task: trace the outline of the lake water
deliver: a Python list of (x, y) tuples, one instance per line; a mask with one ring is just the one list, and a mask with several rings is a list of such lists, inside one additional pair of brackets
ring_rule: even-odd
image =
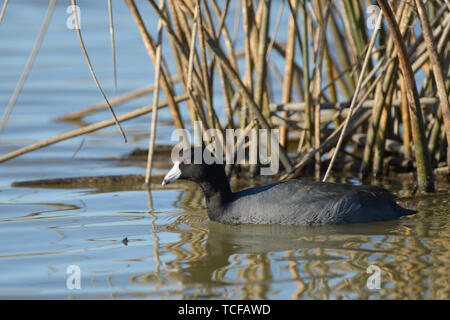
[[(137, 148), (147, 148), (150, 115), (122, 123), (130, 141), (126, 145), (114, 127), (57, 144), (0, 164), (0, 298), (59, 298), (238, 299), (450, 299), (450, 201), (448, 197), (430, 197), (406, 201), (404, 205), (419, 211), (416, 216), (396, 221), (343, 226), (303, 227), (281, 226), (231, 226), (210, 222), (204, 208), (200, 188), (184, 182), (163, 190), (156, 184), (149, 194), (138, 184), (55, 188), (33, 187), (10, 187), (13, 181), (67, 177), (140, 174), (145, 172), (143, 161), (123, 161), (119, 159)], [(73, 30), (66, 29), (68, 2), (59, 1), (36, 62), (0, 138), (0, 154), (76, 128), (79, 124), (51, 120), (56, 117), (101, 101), (101, 97), (91, 78)], [(3, 113), (33, 45), (47, 6), (47, 1), (15, 1), (9, 3), (5, 18), (0, 27), (0, 112)], [(118, 94), (148, 85), (153, 80), (153, 69), (132, 17), (122, 1), (114, 1), (118, 71)], [(106, 1), (80, 1), (83, 36), (94, 67), (107, 95), (113, 96), (112, 66)], [(169, 145), (172, 128), (169, 111), (159, 112), (157, 143)], [(414, 180), (393, 178), (384, 180), (382, 184), (399, 195), (407, 195), (413, 187)], [(151, 103), (151, 94), (116, 107), (116, 112), (120, 114)], [(70, 266), (77, 266), (81, 276), (80, 289), (71, 289), (67, 284)], [(371, 275), (369, 265), (380, 275), (380, 288), (369, 288), (366, 283)], [(107, 110), (83, 118), (85, 124), (111, 118)], [(144, 17), (152, 11), (145, 1), (137, 1)], [(232, 184), (237, 189), (262, 182), (249, 180)], [(437, 186), (440, 192), (448, 190), (449, 184), (440, 181)], [(149, 30), (156, 30), (156, 19), (147, 21)], [(167, 158), (167, 164), (154, 170), (164, 172), (171, 163)], [(340, 178), (347, 183), (358, 183), (356, 179)]]

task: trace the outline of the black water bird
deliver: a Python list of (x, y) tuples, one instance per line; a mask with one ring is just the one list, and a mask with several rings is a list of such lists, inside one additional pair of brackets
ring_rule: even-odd
[(200, 186), (205, 195), (209, 218), (214, 221), (230, 224), (270, 224), (293, 225), (320, 225), (341, 224), (364, 223), (397, 219), (403, 216), (415, 214), (416, 211), (400, 207), (395, 201), (395, 197), (387, 190), (376, 186), (354, 185), (320, 182), (313, 182), (294, 179), (232, 193), (223, 165), (211, 160), (214, 156), (205, 149), (201, 149), (198, 153), (209, 156), (209, 161), (204, 161), (203, 157), (199, 161), (194, 158), (195, 149), (185, 151), (182, 157), (175, 161), (173, 167), (164, 178), (162, 184), (164, 185), (179, 179), (194, 181)]

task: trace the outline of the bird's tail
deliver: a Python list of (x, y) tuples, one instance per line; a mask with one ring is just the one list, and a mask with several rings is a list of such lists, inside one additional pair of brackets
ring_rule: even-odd
[(399, 206), (397, 212), (399, 213), (399, 217), (403, 216), (407, 216), (416, 214), (417, 212), (416, 210), (406, 209)]

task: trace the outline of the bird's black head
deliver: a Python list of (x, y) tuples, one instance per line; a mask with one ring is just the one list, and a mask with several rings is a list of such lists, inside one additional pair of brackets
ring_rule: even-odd
[(210, 181), (211, 182), (221, 182), (226, 177), (225, 172), (220, 160), (213, 155), (208, 149), (199, 147), (193, 147), (189, 149), (183, 150), (182, 156), (174, 160), (174, 164), (172, 168), (163, 179), (162, 185), (168, 184), (176, 180), (181, 179), (193, 181), (199, 183)]

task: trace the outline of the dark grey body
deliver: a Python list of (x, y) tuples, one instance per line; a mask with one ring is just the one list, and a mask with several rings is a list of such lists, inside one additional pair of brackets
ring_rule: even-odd
[(232, 200), (220, 203), (208, 203), (208, 212), (211, 220), (231, 224), (267, 224), (300, 225), (347, 224), (397, 219), (402, 216), (414, 214), (415, 211), (402, 208), (395, 203), (394, 196), (387, 190), (372, 186), (358, 186), (342, 184), (300, 181), (302, 180), (288, 180), (290, 181), (245, 190), (232, 194)]

